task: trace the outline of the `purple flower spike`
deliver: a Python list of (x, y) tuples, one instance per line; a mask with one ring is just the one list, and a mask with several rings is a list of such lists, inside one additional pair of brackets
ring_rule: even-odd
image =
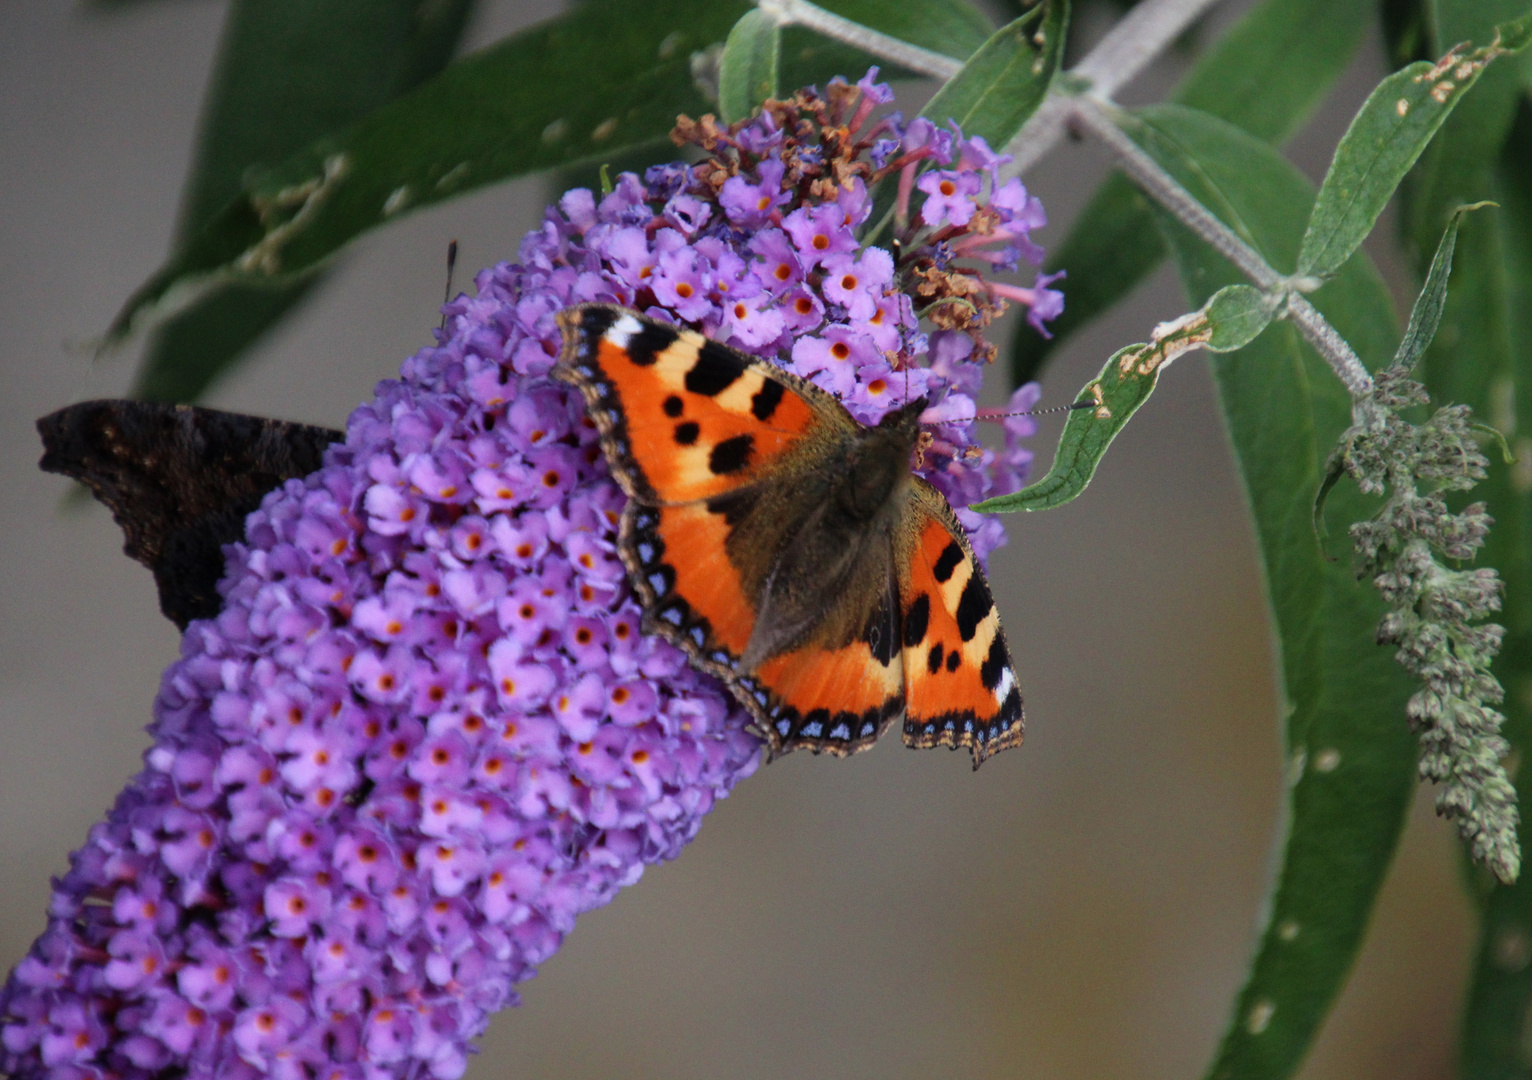
[[(730, 693), (663, 639), (646, 635), (615, 545), (624, 501), (575, 390), (548, 377), (562, 347), (555, 314), (572, 303), (601, 299), (695, 328), (833, 389), (865, 423), (924, 395), (939, 435), (921, 471), (960, 507), (1019, 482), (1026, 466), (1011, 427), (1001, 459), (972, 440), (971, 397), (991, 348), (976, 335), (994, 313), (981, 286), (958, 282), (913, 237), (902, 259), (860, 244), (854, 231), (868, 216), (872, 142), (902, 135), (888, 118), (869, 123), (865, 143), (806, 136), (862, 119), (889, 94), (871, 78), (834, 88), (841, 114), (808, 92), (798, 96), (817, 129), (785, 104), (728, 132), (683, 119), (677, 134), (707, 144), (708, 160), (619, 176), (610, 193), (567, 192), (522, 243), (517, 261), (480, 272), (475, 296), (450, 303), (446, 331), (354, 413), (320, 471), (270, 493), (230, 552), (219, 616), (192, 624), (161, 684), (146, 762), (55, 884), (48, 927), (0, 991), (0, 1073), (29, 1080), (305, 1077), (345, 1080), (460, 1076), (487, 1021), (556, 949), (580, 913), (605, 903), (651, 865), (677, 856), (713, 804), (758, 767), (760, 744)], [(1005, 187), (1006, 206), (968, 190), (940, 205), (950, 222), (968, 212), (976, 242), (1032, 227), (1026, 193)], [(924, 334), (915, 310), (959, 311), (941, 299), (959, 287), (981, 320)], [(912, 123), (922, 159), (948, 164), (965, 149), (960, 135)], [(997, 521), (959, 509), (981, 559), (1005, 539)], [(1043, 276), (1025, 295), (1039, 321), (1057, 306)], [(878, 150), (892, 164), (917, 146)]]

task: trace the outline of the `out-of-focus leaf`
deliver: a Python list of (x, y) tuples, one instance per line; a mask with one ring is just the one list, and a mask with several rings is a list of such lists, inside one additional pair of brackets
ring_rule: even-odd
[[(352, 123), (442, 69), (455, 50), (473, 2), (467, 0), (422, 4), (417, 0), (242, 0), (231, 7), (204, 111), (195, 161), (186, 185), (179, 234), (182, 240), (193, 234), (238, 193), (243, 176), (251, 166), (279, 162), (326, 133)], [(312, 278), (277, 288), (226, 288), (211, 294), (158, 329), (136, 379), (135, 395), (165, 401), (192, 401), (236, 361), (241, 352), (301, 299), (315, 283)]]
[[(1265, 0), (1248, 13), (1201, 57), (1171, 99), (1221, 118), (1274, 145), (1284, 142), (1300, 128), (1348, 64), (1376, 12), (1373, 0)], [(1121, 174), (1115, 173), (1102, 184), (1045, 264), (1045, 271), (1068, 270), (1065, 312), (1049, 325), (1055, 338), (1048, 340), (1024, 327), (1017, 330), (1012, 348), (1012, 376), (1017, 385), (1035, 378), (1053, 349), (1115, 303), (1152, 272), (1166, 252), (1147, 202)]]
[(1200, 310), (1157, 328), (1151, 343), (1132, 345), (1119, 350), (1109, 359), (1098, 376), (1087, 383), (1075, 397), (1078, 407), (1069, 414), (1049, 472), (1043, 479), (1018, 492), (985, 501), (971, 508), (979, 512), (998, 513), (1049, 509), (1073, 500), (1084, 492), (1112, 441), (1153, 392), (1161, 371), (1176, 357), (1197, 346), (1216, 352), (1233, 351), (1251, 343), (1271, 322), (1275, 306), (1266, 295), (1248, 285), (1232, 284), (1218, 291)]
[(719, 64), (719, 110), (721, 119), (728, 124), (744, 118), (767, 99), (776, 96), (781, 38), (780, 28), (775, 20), (758, 9), (752, 9), (739, 19), (729, 33)]
[(982, 136), (993, 148), (1006, 145), (1045, 98), (1062, 55), (1069, 14), (1069, 0), (1047, 0), (995, 33), (931, 99), (920, 114), (943, 126), (950, 120), (956, 122), (967, 137)]
[[(1410, 683), (1388, 650), (1373, 643), (1383, 605), (1353, 578), (1346, 563), (1326, 560), (1311, 527), (1312, 505), (1330, 450), (1350, 421), (1350, 396), (1333, 373), (1288, 324), (1279, 322), (1244, 350), (1212, 359), (1220, 398), (1253, 512), (1280, 646), (1290, 780), (1288, 831), (1259, 946), (1209, 1077), (1276, 1080), (1296, 1072), (1353, 961), (1398, 837), (1414, 782), (1416, 749), (1403, 714)], [(1204, 114), (1164, 105), (1144, 112), (1131, 135), (1200, 200), (1283, 271), (1294, 267), (1299, 236), (1313, 204), (1312, 187), (1264, 142)], [(1371, 368), (1382, 364), (1393, 350), (1396, 332), (1388, 293), (1368, 260), (1361, 255), (1311, 298)], [(1194, 302), (1241, 276), (1179, 224), (1165, 223), (1181, 274)], [(1368, 516), (1374, 507), (1347, 484), (1330, 498), (1331, 516), (1349, 522)]]
[(1420, 61), (1388, 76), (1370, 94), (1340, 142), (1321, 187), (1298, 256), (1297, 273), (1328, 278), (1356, 251), (1402, 180), (1458, 103), (1472, 90), (1485, 68), (1500, 56), (1532, 39), (1532, 16), (1528, 16), (1525, 27), (1514, 21), (1495, 29), (1494, 43), (1474, 51), (1449, 53), (1435, 65)]
[[(1484, 499), (1495, 521), (1479, 563), (1497, 568), (1507, 584), (1498, 620), (1508, 631), (1494, 669), (1506, 690), (1504, 731), (1524, 762), (1516, 775), (1523, 843), (1532, 842), (1532, 769), (1525, 763), (1532, 737), (1532, 524), (1531, 475), (1532, 459), (1532, 108), (1523, 102), (1485, 185), (1470, 188), (1499, 202), (1499, 209), (1477, 213), (1464, 224), (1439, 338), (1424, 360), (1434, 395), (1440, 386), (1477, 397), (1464, 398), (1512, 441), (1518, 461), (1507, 469), (1493, 455), (1488, 477), (1471, 494)], [(1460, 1039), (1460, 1075), (1466, 1080), (1499, 1080), (1527, 1076), (1527, 1015), (1532, 999), (1532, 878), (1525, 874), (1514, 886), (1494, 885), (1484, 890), (1480, 938)], [(1488, 75), (1443, 134), (1483, 94), (1495, 92)]]
[(723, 39), (748, 6), (740, 0), (654, 0), (638, 5), (619, 0), (590, 0), (564, 16), (532, 28), (448, 66), (439, 75), (340, 132), (328, 135), (298, 154), (248, 179), (241, 193), (218, 212), (129, 301), (108, 332), (111, 339), (127, 333), (135, 318), (178, 292), (214, 281), (280, 282), (311, 271), (359, 233), (412, 208), (430, 204), (493, 181), (618, 152), (635, 145), (666, 139), (679, 112), (699, 113), (710, 108), (692, 81), (691, 55)]
[[(108, 344), (121, 339), (139, 318), (202, 288), (231, 281), (279, 283), (310, 272), (360, 233), (398, 215), (491, 182), (559, 166), (607, 157), (667, 138), (678, 114), (711, 110), (692, 77), (693, 56), (721, 42), (749, 5), (740, 0), (590, 0), (571, 12), (451, 64), (440, 75), (346, 129), (325, 137), (290, 159), (249, 177), (241, 194), (215, 214), (168, 263), (134, 293), (108, 330)], [(891, 6), (867, 0), (836, 0), (825, 7), (938, 52), (975, 36), (967, 8), (949, 0), (914, 0)], [(916, 37), (929, 30), (935, 40)]]

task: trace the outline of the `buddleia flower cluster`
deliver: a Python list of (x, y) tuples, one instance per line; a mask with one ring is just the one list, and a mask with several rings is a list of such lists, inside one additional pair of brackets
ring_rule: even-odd
[[(619, 176), (606, 192), (568, 191), (522, 243), (517, 260), (480, 272), (475, 295), (448, 304), (445, 330), (355, 412), (319, 471), (271, 492), (230, 551), (219, 616), (192, 623), (160, 685), (145, 764), (55, 883), (46, 929), (0, 992), (0, 1073), (27, 1078), (455, 1078), (464, 1072), (472, 1042), (586, 912), (682, 849), (711, 807), (759, 765), (761, 744), (728, 691), (664, 640), (646, 635), (615, 545), (623, 499), (574, 390), (548, 377), (561, 347), (555, 314), (575, 302), (607, 301), (698, 330), (813, 379), (868, 423), (915, 395), (929, 398), (922, 471), (959, 506), (1017, 486), (1026, 475), (1028, 420), (1010, 420), (999, 455), (974, 439), (975, 394), (990, 350), (981, 333), (1008, 297), (1028, 303), (1035, 323), (1059, 308), (1046, 282), (1010, 292), (958, 267), (964, 258), (992, 270), (1041, 255), (1029, 236), (1043, 212), (1018, 182), (996, 183), (997, 158), (978, 139), (870, 112), (890, 95), (870, 78), (798, 97), (728, 131), (705, 119), (677, 130), (713, 145), (708, 160)], [(860, 242), (878, 178), (893, 175), (908, 243), (900, 255)], [(1004, 539), (998, 524), (960, 509), (982, 555)]]
[(1376, 517), (1351, 527), (1361, 575), (1371, 579), (1391, 609), (1378, 627), (1378, 642), (1398, 646), (1397, 661), (1424, 684), (1408, 701), (1407, 714), (1421, 741), (1420, 777), (1440, 783), (1437, 812), (1454, 819), (1474, 858), (1488, 865), (1501, 881), (1514, 882), (1519, 872), (1517, 795), (1500, 762), (1510, 747), (1501, 734), (1503, 689), (1490, 670), (1505, 631), (1499, 625), (1480, 621), (1501, 607), (1502, 582), (1493, 568), (1454, 568), (1441, 561), (1472, 562), (1492, 523), (1483, 503), (1472, 503), (1458, 513), (1449, 512), (1444, 493), (1470, 490), (1484, 475), (1488, 463), (1475, 441), (1470, 411), (1462, 405), (1441, 408), (1418, 426), (1400, 417), (1400, 411), (1430, 403), (1425, 389), (1400, 365), (1378, 374), (1372, 396), (1361, 404), (1362, 423), (1350, 431), (1339, 461), (1365, 492), (1389, 496)]

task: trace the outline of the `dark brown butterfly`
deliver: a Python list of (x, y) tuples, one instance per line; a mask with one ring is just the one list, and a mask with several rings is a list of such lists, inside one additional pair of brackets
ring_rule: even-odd
[(243, 538), (245, 517), (257, 508), (264, 495), (287, 479), (305, 476), (321, 467), (324, 447), (345, 437), (340, 431), (195, 407), (122, 400), (99, 400), (69, 406), (36, 421), (46, 451), (39, 467), (80, 481), (109, 508), (125, 535), (124, 552), (154, 571), (163, 613), (184, 630), (192, 619), (216, 616), (222, 602), (215, 588), (224, 571), (223, 545)]

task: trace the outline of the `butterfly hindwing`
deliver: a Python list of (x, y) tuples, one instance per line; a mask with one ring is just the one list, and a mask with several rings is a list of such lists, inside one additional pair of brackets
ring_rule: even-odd
[(800, 747), (844, 756), (870, 746), (904, 710), (904, 685), (896, 598), (891, 587), (883, 593), (882, 601), (868, 615), (860, 632), (847, 643), (820, 640), (766, 660), (746, 683), (764, 704), (764, 715), (756, 714), (776, 754)]
[(903, 739), (912, 748), (969, 746), (976, 766), (993, 753), (1020, 744), (1023, 734), (1023, 707), (1004, 634), (986, 581), (961, 526), (939, 492), (918, 478), (913, 486), (909, 515), (900, 534), (896, 565), (901, 569), (899, 583), (906, 704)]

